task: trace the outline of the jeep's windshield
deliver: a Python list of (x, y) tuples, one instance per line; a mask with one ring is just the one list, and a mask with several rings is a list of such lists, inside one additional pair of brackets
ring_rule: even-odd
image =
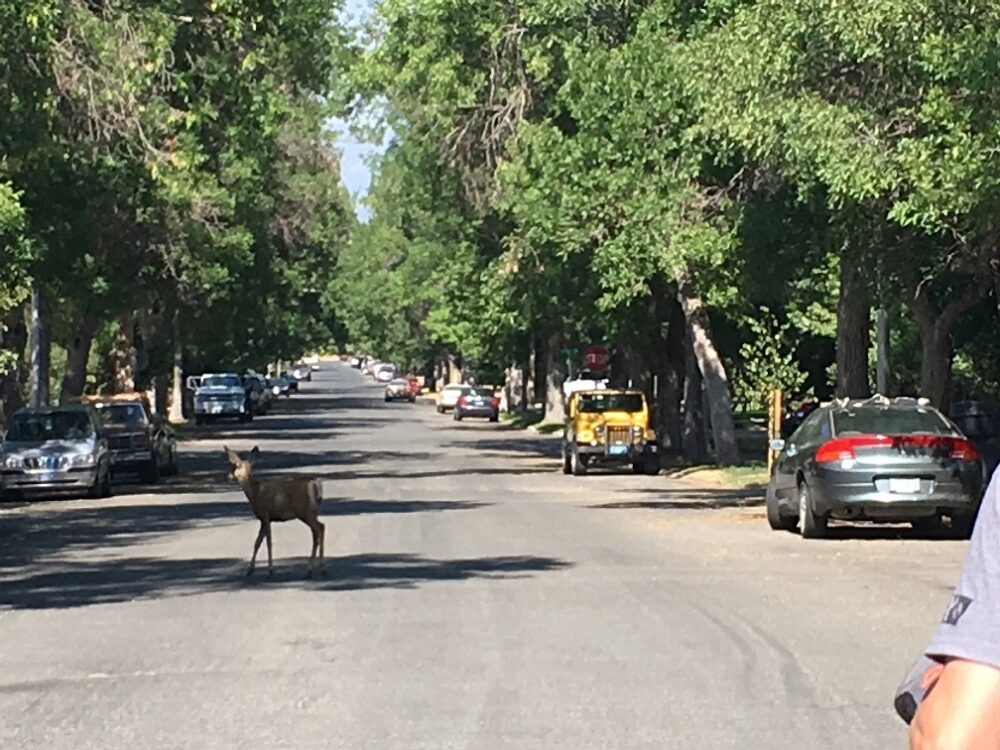
[(643, 397), (639, 394), (603, 393), (596, 393), (592, 394), (583, 394), (579, 396), (579, 410), (583, 413), (600, 413), (610, 411), (639, 412), (643, 410)]
[(104, 424), (109, 425), (121, 426), (129, 428), (145, 428), (148, 422), (144, 407), (136, 402), (127, 404), (110, 404), (98, 405), (98, 412)]
[(93, 427), (86, 413), (79, 411), (55, 411), (44, 413), (24, 413), (14, 415), (6, 439), (11, 442), (43, 442), (51, 440), (83, 440), (93, 436)]
[(214, 375), (204, 377), (201, 382), (202, 387), (214, 387), (237, 388), (242, 387), (239, 377), (234, 375)]

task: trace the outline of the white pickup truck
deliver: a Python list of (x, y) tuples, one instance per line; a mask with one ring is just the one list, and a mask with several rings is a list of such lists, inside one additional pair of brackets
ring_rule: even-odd
[(242, 422), (252, 421), (253, 415), (252, 404), (241, 376), (233, 373), (212, 374), (188, 377), (187, 385), (194, 392), (194, 411), (196, 424), (202, 424), (210, 420), (220, 418), (237, 418)]

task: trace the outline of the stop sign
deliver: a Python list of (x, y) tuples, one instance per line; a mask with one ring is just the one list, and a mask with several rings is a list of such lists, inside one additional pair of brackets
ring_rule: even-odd
[(599, 345), (595, 345), (588, 348), (584, 355), (584, 361), (585, 369), (594, 372), (603, 372), (608, 368), (610, 361), (610, 353), (607, 348)]

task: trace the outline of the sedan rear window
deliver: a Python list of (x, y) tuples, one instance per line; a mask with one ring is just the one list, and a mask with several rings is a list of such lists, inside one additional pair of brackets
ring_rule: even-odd
[(860, 408), (853, 410), (836, 411), (833, 416), (836, 436), (867, 435), (872, 434), (895, 435), (926, 434), (931, 435), (950, 435), (955, 433), (952, 427), (936, 410), (930, 409)]

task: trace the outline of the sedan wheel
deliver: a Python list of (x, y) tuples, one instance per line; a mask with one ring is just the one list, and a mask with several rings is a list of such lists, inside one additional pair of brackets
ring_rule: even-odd
[(798, 525), (801, 536), (807, 539), (821, 538), (827, 535), (827, 518), (815, 514), (813, 510), (810, 493), (807, 484), (803, 481), (799, 486), (799, 514)]

